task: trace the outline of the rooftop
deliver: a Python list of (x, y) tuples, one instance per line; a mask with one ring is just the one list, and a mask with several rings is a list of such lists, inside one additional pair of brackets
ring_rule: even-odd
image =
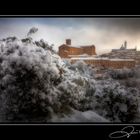
[[(83, 54), (79, 55), (68, 55), (71, 57), (87, 57), (85, 58), (89, 57), (89, 55), (87, 54)], [(95, 57), (97, 55), (90, 55), (90, 58), (91, 57)]]
[(71, 42), (71, 39), (66, 39), (66, 40), (65, 44), (62, 44), (68, 46), (69, 47), (78, 48), (91, 47), (96, 47), (93, 45), (87, 45), (77, 46), (73, 46)]
[(115, 59), (103, 58), (99, 58), (89, 57), (85, 57), (83, 58), (71, 58), (71, 60), (102, 60), (115, 61), (136, 61), (133, 59)]

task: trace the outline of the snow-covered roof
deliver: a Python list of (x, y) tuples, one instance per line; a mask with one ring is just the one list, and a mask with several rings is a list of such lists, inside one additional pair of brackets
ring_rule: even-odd
[(88, 56), (88, 54), (83, 54), (81, 55), (68, 55), (71, 56)]
[(79, 46), (75, 46), (64, 44), (62, 44), (69, 47), (78, 48), (91, 47), (96, 47), (93, 45), (87, 45), (81, 46), (77, 45)]
[(108, 60), (110, 58), (101, 58), (89, 57), (85, 57), (83, 58), (70, 58), (73, 60), (79, 59), (82, 60)]
[(112, 49), (112, 51), (121, 51), (119, 52), (124, 51), (122, 52), (127, 51), (136, 51), (135, 47), (134, 49)]
[(119, 59), (115, 58), (117, 59), (113, 58), (115, 59), (110, 59), (110, 61), (136, 61), (133, 59)]
[(91, 56), (89, 57), (97, 56), (95, 55), (90, 55), (86, 54), (83, 54), (79, 55), (68, 55), (71, 57), (84, 57)]
[(84, 58), (71, 58), (71, 60), (103, 60), (116, 61), (136, 61), (133, 59), (122, 59), (116, 58), (116, 59), (102, 58), (98, 58), (90, 57), (86, 57)]

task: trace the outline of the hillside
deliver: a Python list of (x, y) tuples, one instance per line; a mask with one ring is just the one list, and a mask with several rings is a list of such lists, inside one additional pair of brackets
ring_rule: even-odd
[(103, 54), (99, 56), (104, 57), (113, 58), (128, 59), (132, 59), (136, 60), (136, 63), (139, 64), (140, 64), (140, 51), (130, 50), (125, 49), (127, 50), (122, 50), (112, 51), (109, 53)]

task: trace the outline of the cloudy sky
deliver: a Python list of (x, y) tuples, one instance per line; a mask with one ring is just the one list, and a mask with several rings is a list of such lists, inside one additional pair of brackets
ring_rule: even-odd
[(10, 36), (16, 36), (19, 38), (24, 38), (28, 32), (31, 27), (36, 27), (40, 30), (34, 35), (34, 38), (38, 40), (42, 38), (46, 40), (50, 44), (54, 44), (55, 46), (54, 45), (55, 50), (58, 50), (58, 46), (64, 43), (66, 38), (71, 38), (73, 47), (74, 46), (85, 45), (89, 45), (93, 44), (96, 46), (97, 54), (102, 54), (100, 53), (108, 52), (113, 48), (120, 48), (122, 43), (126, 40), (127, 40), (128, 44), (128, 48), (135, 48), (136, 45), (138, 50), (140, 50), (140, 18), (61, 18), (57, 17), (35, 18), (31, 18), (27, 17), (29, 18), (0, 18), (0, 38), (4, 38)]

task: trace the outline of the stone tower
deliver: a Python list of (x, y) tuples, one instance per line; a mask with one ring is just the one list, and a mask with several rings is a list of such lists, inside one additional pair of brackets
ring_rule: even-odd
[(71, 39), (66, 39), (66, 45), (71, 45)]
[(125, 41), (124, 44), (124, 49), (127, 49), (127, 41)]

